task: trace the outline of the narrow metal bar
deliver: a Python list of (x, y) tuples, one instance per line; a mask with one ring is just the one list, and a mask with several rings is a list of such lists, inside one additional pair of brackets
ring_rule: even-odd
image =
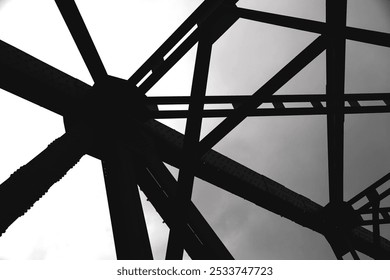
[(135, 176), (133, 164), (130, 157), (124, 157), (124, 151), (113, 151), (110, 156), (107, 156), (102, 162), (104, 176), (110, 213), (117, 258), (119, 260), (128, 260), (153, 259), (153, 257), (144, 215)]
[[(249, 111), (247, 117), (274, 116), (302, 116), (319, 115), (323, 115), (327, 114), (327, 109), (324, 107), (320, 107), (319, 106), (312, 108), (308, 107), (300, 108), (286, 108), (280, 109), (266, 108), (262, 108), (251, 111)], [(361, 107), (357, 108), (347, 107), (344, 108), (344, 114), (358, 114), (381, 113), (390, 113), (390, 108), (383, 106), (368, 106), (366, 107)], [(156, 111), (151, 113), (152, 117), (156, 119), (168, 119), (187, 118), (189, 114), (187, 110), (162, 110), (160, 111)], [(229, 116), (234, 113), (234, 109), (211, 109), (207, 110), (203, 110), (201, 114), (203, 118), (224, 118)]]
[[(167, 59), (163, 61), (163, 63), (160, 62), (158, 67), (154, 68), (151, 75), (147, 77), (145, 81), (144, 81), (139, 85), (139, 89), (138, 93), (143, 95), (159, 81), (178, 61), (196, 44), (199, 39), (199, 29), (195, 29), (188, 37)], [(131, 77), (128, 83), (133, 83)]]
[(228, 117), (212, 131), (206, 136), (203, 139), (200, 143), (199, 153), (203, 155), (239, 124), (247, 117), (247, 113), (255, 109), (263, 103), (265, 98), (267, 98), (275, 93), (280, 88), (320, 54), (325, 48), (325, 37), (320, 36), (299, 54), (257, 91), (253, 94), (251, 98), (249, 99), (239, 107)]
[[(390, 209), (390, 207), (380, 207), (379, 210), (380, 214), (385, 215), (389, 215)], [(373, 213), (373, 209), (371, 208), (363, 210), (358, 210), (358, 213), (361, 214), (371, 214)]]
[(86, 26), (76, 5), (74, 0), (55, 0), (56, 3), (68, 28), (91, 75), (96, 84), (97, 80), (102, 80), (107, 74), (103, 64)]
[(317, 33), (322, 34), (326, 32), (326, 27), (324, 23), (312, 20), (305, 19), (282, 15), (274, 14), (266, 12), (253, 10), (242, 8), (235, 9), (230, 9), (230, 12), (235, 14), (240, 17), (246, 19), (280, 26), (304, 31)]
[(202, 121), (202, 117), (201, 113), (204, 106), (204, 98), (206, 94), (207, 81), (208, 77), (211, 54), (212, 47), (212, 43), (207, 36), (207, 32), (201, 39), (198, 44), (198, 48), (191, 91), (191, 97), (189, 105), (189, 114), (186, 124), (183, 147), (183, 161), (179, 172), (178, 181), (179, 188), (176, 196), (174, 200), (181, 220), (183, 224), (172, 229), (169, 236), (166, 257), (168, 259), (181, 259), (183, 255), (183, 246), (180, 239), (182, 228), (188, 218), (188, 205), (191, 200), (195, 171), (200, 159), (197, 152), (197, 147), (200, 137)]
[(365, 43), (377, 45), (386, 47), (390, 47), (390, 34), (376, 31), (366, 30), (358, 28), (350, 27), (346, 27), (345, 30), (345, 38), (349, 40), (357, 41)]
[(347, 0), (336, 1), (332, 0), (326, 0), (326, 22), (328, 29), (328, 46), (326, 52), (326, 79), (327, 85), (326, 89), (327, 101), (327, 125), (328, 147), (328, 163), (329, 185), (329, 199), (331, 204), (337, 205), (342, 203), (344, 194), (343, 190), (344, 156), (344, 115), (343, 110), (344, 106), (345, 66), (345, 54), (346, 44), (345, 39), (340, 31), (344, 29), (346, 24), (346, 18)]
[[(297, 102), (322, 102), (326, 101), (326, 94), (289, 94), (287, 95), (273, 95), (263, 99), (263, 103), (278, 102), (286, 103)], [(253, 98), (249, 95), (209, 95), (204, 98), (205, 104), (224, 104), (243, 103)], [(367, 94), (363, 93), (347, 93), (343, 95), (344, 101), (352, 102), (365, 101), (381, 101), (385, 102), (386, 98), (390, 98), (390, 93), (371, 93)], [(189, 96), (151, 96), (147, 98), (147, 104), (160, 105), (170, 105), (189, 104), (190, 98)]]
[[(363, 220), (360, 224), (360, 225), (365, 226), (371, 225), (372, 226), (384, 224), (390, 224), (390, 218), (379, 218), (374, 221), (373, 219), (365, 220)], [(377, 230), (379, 233), (378, 229), (379, 229), (379, 225)]]

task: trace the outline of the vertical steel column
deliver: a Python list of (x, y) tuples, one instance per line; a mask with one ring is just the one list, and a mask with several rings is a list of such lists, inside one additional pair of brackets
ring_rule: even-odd
[(329, 185), (329, 196), (331, 205), (337, 205), (343, 202), (343, 155), (344, 151), (343, 147), (344, 143), (344, 112), (343, 114), (344, 102), (343, 98), (345, 82), (345, 48), (346, 48), (344, 31), (346, 24), (346, 18), (347, 0), (326, 0), (326, 22), (328, 31), (327, 36), (328, 42), (326, 54), (326, 62), (327, 68), (326, 72), (327, 78), (326, 94), (327, 98), (327, 111), (328, 155)]
[(181, 235), (182, 227), (186, 224), (188, 207), (191, 200), (195, 171), (199, 163), (199, 154), (197, 151), (200, 137), (202, 120), (202, 112), (204, 105), (204, 99), (206, 92), (207, 83), (212, 46), (212, 44), (206, 33), (201, 38), (198, 44), (197, 55), (195, 64), (189, 108), (189, 116), (187, 119), (183, 147), (183, 155), (178, 180), (179, 188), (174, 200), (181, 222), (170, 231), (166, 255), (166, 259), (182, 259), (184, 248), (181, 239)]
[(131, 160), (118, 151), (113, 151), (113, 155), (108, 157), (102, 162), (109, 206), (113, 233), (117, 257), (117, 259), (153, 259), (152, 252), (150, 244), (145, 220), (134, 172)]

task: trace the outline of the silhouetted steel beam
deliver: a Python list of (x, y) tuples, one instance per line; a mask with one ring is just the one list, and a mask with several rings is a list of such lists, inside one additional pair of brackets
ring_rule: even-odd
[[(273, 95), (268, 98), (264, 98), (264, 103), (279, 102), (287, 103), (300, 102), (326, 102), (326, 94), (291, 94), (283, 95)], [(247, 101), (252, 97), (249, 95), (209, 95), (204, 98), (204, 104), (230, 104), (237, 103), (239, 104)], [(151, 96), (147, 98), (147, 104), (160, 105), (174, 105), (189, 104), (190, 96)], [(343, 96), (345, 101), (381, 101), (385, 102), (385, 100), (390, 99), (390, 93), (347, 93)]]
[[(180, 41), (182, 39), (198, 24), (202, 23), (205, 19), (209, 18), (211, 14), (215, 12), (224, 2), (231, 2), (231, 0), (205, 0), (177, 29), (145, 62), (129, 79), (130, 84), (138, 84), (150, 71), (154, 71), (164, 60), (166, 56)], [(189, 49), (197, 42), (196, 38), (191, 39), (187, 38), (188, 45), (185, 49)], [(194, 37), (199, 35), (192, 33)], [(187, 53), (184, 49), (181, 53)]]
[(251, 99), (241, 105), (228, 117), (212, 131), (206, 136), (203, 139), (200, 143), (200, 148), (199, 150), (200, 154), (204, 154), (216, 144), (247, 117), (247, 113), (255, 109), (263, 103), (265, 98), (269, 98), (273, 94), (320, 54), (325, 48), (325, 38), (321, 36), (315, 40), (266, 83), (252, 95)]
[[(268, 210), (278, 215), (280, 215), (300, 225), (311, 229), (322, 234), (327, 228), (323, 223), (323, 207), (303, 196), (296, 193), (276, 182), (212, 150), (203, 156), (201, 165), (196, 174), (197, 177)], [(147, 124), (149, 133), (155, 138), (155, 142), (159, 153), (166, 162), (179, 168), (182, 155), (183, 137), (180, 133), (156, 121), (152, 121)], [(351, 243), (355, 249), (371, 257), (380, 259), (385, 258), (390, 259), (390, 242), (381, 236), (381, 247), (373, 247), (373, 233), (361, 227), (357, 227), (350, 233)]]
[[(131, 77), (128, 79), (129, 83), (133, 83), (139, 87), (139, 94), (145, 94), (151, 88), (177, 63), (199, 40), (203, 32), (210, 32), (212, 37), (213, 42), (219, 38), (223, 33), (231, 27), (238, 18), (224, 15), (222, 8), (224, 3), (235, 3), (235, 0), (219, 1), (214, 2), (209, 8), (203, 10), (203, 14), (199, 15), (198, 27), (194, 30), (189, 29), (188, 36), (180, 45), (175, 46), (171, 44), (176, 41), (178, 42), (183, 38), (168, 39), (169, 42), (158, 49), (146, 63)], [(170, 55), (169, 51), (175, 47), (176, 47)], [(183, 32), (179, 32), (182, 36), (187, 35)], [(212, 3), (210, 2), (206, 1), (203, 3)], [(196, 25), (193, 23), (192, 28)], [(216, 6), (217, 3), (221, 3), (220, 4)]]
[(69, 30), (90, 73), (95, 83), (99, 80), (101, 80), (107, 76), (107, 73), (102, 62), (86, 26), (84, 22), (74, 1), (75, 0), (55, 0), (56, 3)]
[[(242, 8), (228, 10), (242, 18), (275, 25), (314, 33), (325, 34), (328, 32), (325, 23), (317, 21), (270, 13)], [(345, 26), (338, 29), (346, 39), (371, 44), (387, 47), (390, 47), (390, 34), (382, 32), (361, 29), (359, 28)]]
[(360, 29), (361, 28), (346, 27), (345, 31), (345, 35), (346, 39), (371, 44), (387, 47), (390, 47), (390, 35), (389, 33)]
[[(172, 202), (173, 198), (177, 192), (178, 188), (178, 183), (167, 168), (162, 161), (157, 158), (155, 154), (146, 153), (148, 154), (142, 156), (141, 162), (145, 162), (147, 166), (149, 176), (153, 178), (154, 184), (139, 183), (142, 191), (143, 190), (148, 198), (157, 210), (161, 207), (165, 208), (164, 212), (158, 211), (165, 221), (169, 220), (172, 222), (167, 222), (168, 226), (173, 227), (177, 223), (183, 222), (178, 219), (177, 211)], [(194, 204), (190, 201), (188, 209), (188, 218), (186, 225), (192, 233), (193, 237), (201, 242), (203, 250), (205, 250), (201, 258), (206, 259), (233, 259), (233, 257), (198, 210)], [(193, 255), (193, 253), (189, 252), (186, 245), (186, 238), (183, 239), (184, 246), (191, 258), (200, 258)], [(163, 197), (154, 201), (153, 197), (158, 194)], [(158, 201), (159, 201), (165, 205), (160, 205)], [(153, 191), (152, 185), (155, 187)], [(183, 234), (184, 237), (188, 235)]]
[[(179, 221), (174, 220), (175, 214), (171, 212), (172, 210), (170, 203), (171, 202), (166, 195), (163, 189), (159, 185), (153, 176), (144, 167), (137, 166), (137, 173), (138, 183), (141, 189), (145, 194), (156, 210), (160, 215), (165, 223), (170, 227), (175, 226), (173, 225)], [(183, 235), (184, 245), (186, 250), (189, 256), (193, 259), (206, 259), (210, 258), (209, 253), (201, 242), (187, 225), (185, 229), (182, 233)]]
[(127, 157), (127, 153), (122, 150), (111, 151), (110, 156), (106, 155), (102, 163), (108, 201), (117, 259), (120, 260), (128, 260), (153, 259), (151, 247), (145, 220), (136, 180), (136, 174), (133, 169), (134, 169), (131, 156)]
[(179, 171), (178, 180), (178, 188), (173, 200), (177, 208), (177, 214), (180, 218), (183, 224), (179, 224), (171, 229), (169, 236), (166, 259), (182, 259), (183, 255), (183, 246), (181, 240), (181, 230), (188, 218), (188, 207), (191, 200), (195, 171), (199, 163), (199, 157), (197, 151), (197, 147), (200, 137), (202, 121), (202, 112), (204, 105), (204, 99), (206, 92), (209, 69), (212, 47), (212, 43), (208, 37), (209, 33), (205, 33), (199, 43), (196, 58), (189, 106), (184, 138), (183, 151), (184, 157)]
[(86, 96), (90, 86), (41, 61), (10, 45), (0, 40), (0, 87), (13, 94), (60, 115), (66, 116), (72, 114), (73, 106), (81, 101), (82, 97)]
[(236, 9), (229, 9), (230, 12), (235, 14), (241, 18), (280, 26), (310, 32), (319, 33), (321, 34), (326, 32), (326, 28), (323, 22), (288, 16), (275, 14), (266, 12), (253, 10), (242, 8), (238, 8)]
[(0, 186), (0, 235), (18, 218), (26, 213), (33, 205), (37, 201), (48, 191), (50, 187), (62, 178), (80, 159), (84, 154), (82, 140), (83, 135), (78, 129), (64, 134), (53, 142), (43, 151), (28, 163), (17, 170), (4, 182)]
[(344, 115), (343, 110), (344, 106), (345, 68), (345, 55), (346, 43), (344, 35), (341, 30), (345, 29), (347, 10), (347, 0), (336, 1), (332, 0), (326, 0), (326, 22), (328, 30), (326, 57), (326, 83), (327, 109), (327, 127), (328, 149), (328, 163), (329, 185), (329, 197), (330, 203), (336, 205), (343, 202), (344, 158)]
[[(256, 109), (252, 111), (248, 112), (248, 117), (271, 116), (300, 116), (319, 115), (323, 115), (327, 114), (327, 108), (323, 107), (306, 107), (298, 108), (264, 108)], [(344, 107), (343, 111), (345, 115), (346, 114), (357, 114), (380, 113), (390, 113), (390, 106), (363, 106), (361, 107)], [(187, 118), (189, 114), (187, 110), (162, 110), (160, 111), (152, 112), (152, 117), (156, 119), (164, 119)], [(234, 111), (234, 109), (208, 109), (201, 112), (203, 118), (222, 118), (230, 116)]]

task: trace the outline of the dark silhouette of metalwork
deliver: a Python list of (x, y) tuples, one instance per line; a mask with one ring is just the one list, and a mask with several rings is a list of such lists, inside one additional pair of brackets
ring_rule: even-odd
[[(390, 207), (381, 207), (380, 202), (390, 194), (390, 188), (379, 194), (378, 188), (390, 179), (389, 173), (349, 201), (343, 200), (343, 156), (344, 114), (390, 113), (390, 94), (348, 94), (344, 92), (346, 39), (390, 48), (390, 34), (350, 27), (346, 26), (347, 0), (326, 0), (326, 22), (322, 22), (246, 9), (237, 7), (235, 0), (205, 0), (198, 8), (128, 80), (119, 79), (108, 75), (73, 0), (55, 0), (66, 23), (95, 83), (92, 87), (48, 65), (4, 42), (0, 42), (0, 85), (3, 89), (63, 116), (66, 132), (27, 164), (16, 171), (0, 187), (0, 233), (4, 232), (16, 219), (22, 215), (74, 166), (83, 155), (89, 154), (102, 161), (115, 244), (118, 259), (153, 259), (137, 185), (143, 191), (170, 229), (166, 259), (182, 259), (184, 249), (192, 259), (234, 259), (191, 200), (192, 188), (195, 176), (305, 227), (324, 235), (329, 242), (337, 258), (341, 259), (348, 253), (358, 259), (357, 251), (377, 259), (390, 259), (390, 242), (380, 235), (380, 225), (390, 223)], [(324, 207), (292, 191), (273, 180), (257, 173), (213, 150), (213, 146), (248, 116), (278, 116), (282, 115), (326, 115), (328, 136), (329, 204)], [(316, 39), (251, 96), (205, 96), (212, 45), (240, 18), (276, 25), (319, 34)], [(191, 97), (146, 97), (146, 93), (162, 77), (196, 44), (198, 43)], [(326, 49), (326, 94), (311, 95), (272, 95)], [(209, 117), (225, 117), (224, 121), (200, 141), (201, 119)], [(166, 118), (187, 118), (184, 136), (156, 120)], [(159, 110), (157, 104), (189, 104), (188, 110)], [(232, 104), (232, 109), (204, 110), (205, 104)], [(180, 169), (177, 181), (162, 162)], [(367, 100), (383, 101), (382, 105), (369, 106), (358, 103)], [(285, 104), (302, 102), (308, 106), (289, 108)], [(362, 207), (354, 207), (355, 203), (364, 198), (369, 200)], [(259, 109), (262, 103), (270, 103), (274, 108)], [(372, 214), (372, 220), (363, 220), (363, 214)], [(365, 229), (365, 225), (372, 225), (372, 231)]]

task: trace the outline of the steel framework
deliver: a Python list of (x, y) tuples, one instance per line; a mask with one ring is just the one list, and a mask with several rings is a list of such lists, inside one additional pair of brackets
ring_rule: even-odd
[[(32, 160), (12, 174), (0, 187), (0, 233), (4, 232), (16, 219), (22, 215), (77, 163), (86, 153), (102, 160), (117, 259), (153, 259), (152, 253), (137, 185), (143, 191), (170, 229), (166, 259), (182, 259), (184, 249), (192, 259), (234, 259), (231, 254), (191, 201), (194, 176), (325, 236), (339, 260), (349, 253), (355, 258), (359, 258), (357, 251), (377, 259), (390, 259), (390, 241), (381, 236), (380, 225), (390, 223), (390, 207), (382, 207), (380, 202), (390, 194), (390, 188), (380, 193), (377, 188), (390, 180), (390, 172), (347, 202), (343, 197), (344, 114), (390, 113), (390, 94), (379, 93), (365, 94), (348, 94), (344, 91), (346, 39), (390, 48), (390, 34), (350, 27), (346, 26), (347, 0), (326, 0), (326, 22), (322, 22), (240, 8), (235, 0), (205, 0), (139, 69), (127, 81), (108, 75), (74, 1), (70, 0), (55, 0), (59, 9), (94, 81), (92, 87), (48, 65), (0, 40), (0, 88), (63, 116), (66, 132)], [(324, 207), (268, 178), (259, 174), (213, 150), (213, 146), (249, 116), (321, 115), (326, 115), (328, 139), (329, 203)], [(317, 38), (251, 96), (205, 96), (212, 46), (239, 18), (271, 24), (318, 34)], [(146, 93), (196, 44), (197, 49), (191, 97), (147, 97)], [(303, 95), (275, 95), (273, 94), (325, 50), (326, 52), (326, 93)], [(223, 117), (224, 121), (200, 141), (202, 118)], [(187, 120), (184, 135), (156, 121), (165, 118), (183, 118)], [(164, 104), (188, 104), (188, 110), (162, 110), (157, 107)], [(231, 104), (231, 109), (205, 109), (205, 104)], [(162, 162), (167, 163), (180, 169), (177, 181)], [(379, 100), (381, 105), (367, 106), (360, 101)], [(369, 200), (361, 207), (353, 206), (364, 197)], [(293, 108), (285, 107), (289, 103), (306, 104)], [(364, 214), (370, 214), (372, 219), (362, 219)], [(258, 108), (265, 103), (272, 104), (267, 108)], [(372, 231), (362, 226), (372, 225)]]

